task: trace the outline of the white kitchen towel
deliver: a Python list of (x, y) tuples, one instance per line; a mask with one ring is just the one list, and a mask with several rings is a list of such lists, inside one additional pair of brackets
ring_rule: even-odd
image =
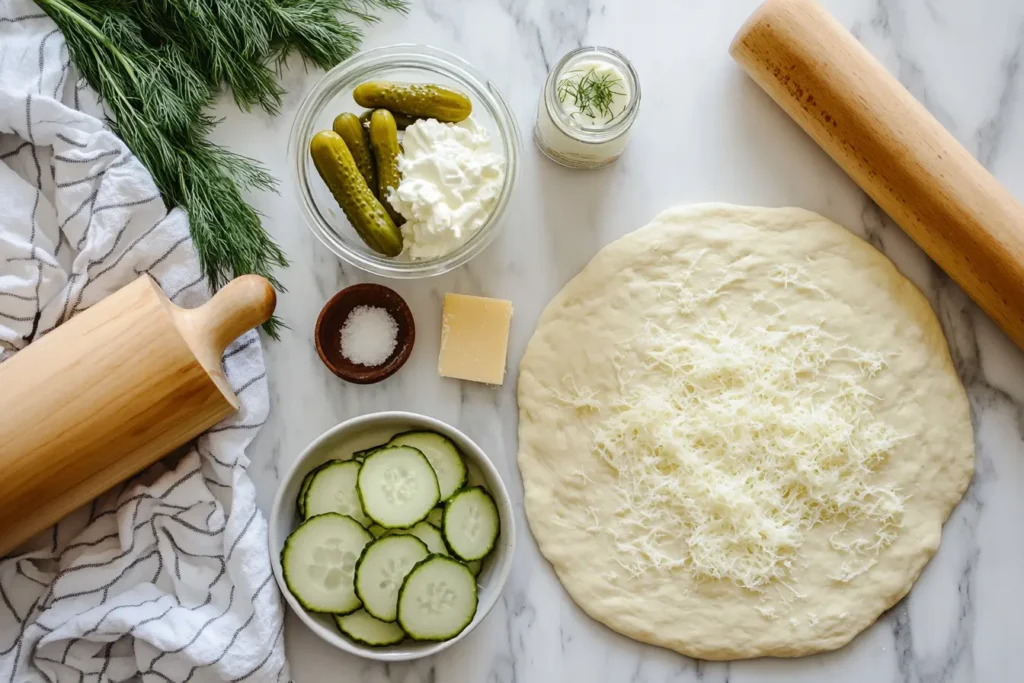
[[(196, 440), (179, 458), (156, 466), (78, 511), (35, 540), (26, 553), (0, 560), (0, 683), (124, 681), (181, 682), (243, 681), (261, 683), (289, 679), (283, 644), (283, 607), (269, 563), (266, 522), (257, 508), (245, 450), (268, 412), (268, 394), (258, 334), (252, 331), (227, 348), (225, 370), (242, 403), (240, 411)], [(0, 0), (0, 361), (144, 273), (154, 277), (174, 302), (191, 308), (211, 296), (189, 236), (187, 216), (178, 209), (168, 212), (147, 170), (85, 105), (89, 90), (75, 81), (63, 38), (53, 22), (28, 0)]]

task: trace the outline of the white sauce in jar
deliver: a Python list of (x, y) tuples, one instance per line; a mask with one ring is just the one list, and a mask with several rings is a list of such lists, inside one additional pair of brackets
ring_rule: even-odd
[(535, 131), (535, 142), (544, 154), (560, 164), (574, 168), (597, 168), (610, 164), (620, 156), (627, 145), (631, 126), (639, 110), (640, 88), (636, 73), (623, 55), (609, 48), (584, 47), (567, 54), (549, 74), (540, 100)]
[(630, 88), (625, 76), (616, 65), (600, 59), (588, 58), (577, 62), (559, 74), (556, 83), (556, 96), (561, 108), (573, 123), (586, 128), (606, 128), (626, 112), (631, 98)]

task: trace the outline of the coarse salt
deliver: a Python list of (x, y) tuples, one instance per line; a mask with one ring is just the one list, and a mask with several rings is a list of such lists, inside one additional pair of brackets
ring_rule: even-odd
[(384, 308), (362, 305), (354, 308), (347, 317), (341, 328), (341, 353), (348, 360), (359, 365), (371, 367), (382, 365), (396, 349), (398, 328), (397, 322)]

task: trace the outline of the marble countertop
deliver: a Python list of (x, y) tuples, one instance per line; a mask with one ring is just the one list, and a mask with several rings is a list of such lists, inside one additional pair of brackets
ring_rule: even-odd
[[(390, 282), (408, 301), (418, 322), (417, 346), (402, 372), (375, 387), (344, 384), (323, 368), (312, 345), (312, 327), (323, 301), (346, 285), (375, 279), (339, 262), (309, 232), (297, 210), (286, 155), (288, 128), (297, 105), (320, 74), (293, 67), (283, 76), (289, 92), (280, 118), (241, 114), (225, 101), (217, 141), (264, 162), (283, 181), (281, 194), (252, 198), (294, 264), (280, 276), (287, 288), (277, 308), (291, 328), (266, 348), (272, 405), (271, 417), (248, 451), (261, 505), (268, 512), (279, 477), (301, 450), (322, 431), (351, 416), (386, 409), (417, 410), (457, 425), (488, 452), (509, 485), (520, 525), (516, 563), (500, 603), (478, 630), (442, 656), (410, 664), (380, 665), (350, 657), (321, 642), (290, 614), (286, 639), (294, 678), (299, 683), (329, 680), (338, 683), (682, 682), (871, 682), (1024, 681), (1021, 641), (1024, 631), (1024, 356), (736, 66), (726, 52), (733, 34), (756, 5), (756, 0), (472, 0), (414, 0), (408, 16), (392, 15), (366, 32), (366, 47), (402, 42), (430, 43), (463, 56), (494, 79), (513, 107), (524, 135), (523, 171), (509, 219), (500, 238), (471, 264), (443, 277), (417, 282)], [(572, 603), (537, 550), (523, 517), (521, 481), (516, 466), (516, 368), (544, 305), (602, 247), (671, 205), (706, 201), (806, 207), (838, 221), (883, 250), (927, 294), (941, 319), (974, 411), (978, 467), (972, 486), (945, 526), (942, 546), (909, 596), (845, 649), (807, 659), (704, 663), (625, 639), (589, 619)], [(1018, 197), (1024, 198), (1024, 6), (1017, 0), (824, 0), (829, 9)], [(619, 163), (598, 172), (568, 171), (544, 159), (531, 143), (535, 106), (548, 67), (566, 51), (582, 44), (607, 44), (628, 54), (640, 74), (645, 96), (631, 145)], [(515, 303), (507, 382), (498, 390), (437, 378), (440, 302), (449, 291), (509, 298)]]

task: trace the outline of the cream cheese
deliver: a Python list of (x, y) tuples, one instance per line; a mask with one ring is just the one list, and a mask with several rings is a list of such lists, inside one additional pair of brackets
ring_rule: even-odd
[(402, 182), (388, 194), (388, 201), (407, 220), (401, 227), (405, 245), (401, 258), (419, 260), (441, 257), (453, 251), (480, 230), (492, 213), (502, 190), (505, 174), (505, 158), (494, 151), (487, 131), (471, 118), (459, 123), (442, 123), (432, 119), (418, 121), (406, 130), (402, 142), (403, 150), (398, 159)]

